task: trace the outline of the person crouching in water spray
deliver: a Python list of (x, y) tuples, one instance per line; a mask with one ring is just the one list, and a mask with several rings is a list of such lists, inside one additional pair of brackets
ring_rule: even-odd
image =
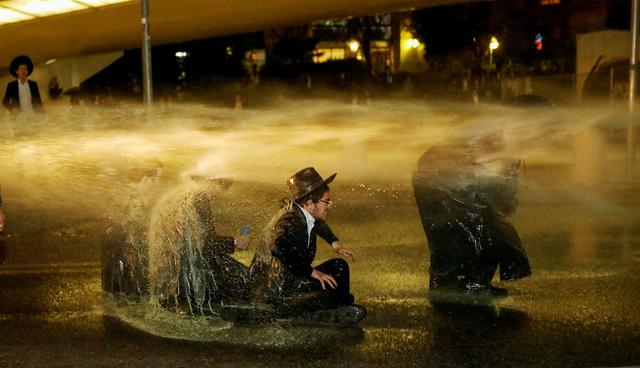
[(332, 259), (314, 268), (310, 267), (315, 257), (317, 234), (331, 244), (335, 252), (355, 260), (355, 254), (338, 243), (338, 239), (324, 221), (332, 204), (328, 186), (335, 174), (324, 181), (313, 168), (307, 168), (293, 175), (288, 182), (294, 199), (280, 212), (262, 244), (258, 247), (250, 268), (230, 256), (235, 251), (247, 250), (250, 237), (246, 232), (236, 237), (219, 235), (216, 230), (211, 209), (216, 203), (217, 197), (231, 185), (231, 179), (191, 177), (195, 182), (162, 198), (154, 210), (151, 220), (149, 234), (149, 275), (152, 299), (166, 308), (181, 313), (219, 315), (223, 318), (238, 321), (263, 321), (275, 318), (299, 318), (306, 321), (341, 324), (353, 324), (363, 319), (367, 313), (364, 307), (353, 304), (354, 299), (349, 290), (349, 266), (343, 259)]
[(220, 235), (216, 230), (212, 209), (220, 195), (232, 185), (232, 179), (194, 175), (189, 175), (187, 183), (162, 197), (154, 209), (151, 218), (148, 238), (149, 242), (149, 277), (152, 300), (169, 309), (180, 313), (199, 314), (219, 314), (222, 305), (227, 304), (246, 303), (249, 298), (248, 274), (249, 268), (231, 256), (236, 251), (247, 250), (250, 236), (247, 231), (235, 236)]
[(510, 220), (518, 205), (517, 194), (517, 177), (520, 161), (504, 156), (505, 143), (502, 133), (485, 133), (471, 138), (461, 138), (431, 147), (419, 159), (412, 180), (415, 198), (430, 251), (430, 291), (441, 290), (457, 291), (474, 296), (498, 297), (507, 295), (507, 290), (493, 286), (492, 281), (494, 274), (499, 267), (501, 280), (515, 280), (531, 275), (530, 264), (517, 232)]
[(334, 252), (355, 261), (356, 257), (353, 251), (340, 245), (338, 239), (325, 220), (333, 203), (328, 185), (334, 180), (336, 173), (324, 180), (312, 166), (294, 173), (287, 182), (292, 198), (286, 201), (285, 205), (275, 217), (277, 219), (271, 228), (270, 252), (271, 256), (267, 271), (267, 298), (278, 316), (285, 317), (296, 316), (316, 321), (344, 324), (357, 323), (366, 316), (366, 309), (354, 303), (354, 297), (350, 291), (349, 265), (343, 258), (331, 259), (312, 268), (316, 253), (316, 241), (318, 236), (330, 244)]

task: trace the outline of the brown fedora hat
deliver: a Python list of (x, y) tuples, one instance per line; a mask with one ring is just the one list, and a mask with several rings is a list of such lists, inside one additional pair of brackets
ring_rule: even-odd
[(28, 76), (29, 74), (30, 76), (33, 71), (34, 66), (32, 61), (28, 56), (24, 55), (21, 55), (16, 57), (11, 61), (10, 66), (10, 71), (11, 75), (17, 78), (17, 74), (16, 71), (20, 65), (24, 64), (27, 66), (28, 72)]
[(289, 189), (295, 201), (315, 191), (324, 185), (328, 185), (333, 181), (337, 174), (335, 173), (323, 180), (317, 171), (312, 166), (301, 170), (291, 176), (287, 182)]
[(187, 174), (186, 177), (195, 183), (211, 185), (216, 185), (221, 189), (226, 190), (230, 188), (233, 184), (233, 179), (229, 177), (217, 176), (212, 176), (197, 174)]

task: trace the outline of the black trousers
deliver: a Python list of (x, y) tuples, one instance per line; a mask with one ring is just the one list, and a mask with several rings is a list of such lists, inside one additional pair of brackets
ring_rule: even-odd
[(295, 314), (324, 309), (331, 309), (346, 305), (353, 304), (354, 298), (350, 291), (350, 276), (348, 263), (343, 259), (335, 258), (318, 265), (315, 269), (323, 273), (330, 275), (335, 279), (337, 286), (335, 289), (325, 283), (325, 289), (323, 289), (321, 283), (317, 280), (311, 277), (303, 279), (290, 279), (285, 281), (287, 290), (273, 303), (278, 314), (283, 315)]
[(216, 303), (221, 302), (228, 304), (243, 304), (247, 302), (249, 298), (249, 268), (230, 255), (226, 254), (216, 254), (214, 255), (206, 254), (205, 259), (208, 266), (208, 270), (205, 277), (206, 281), (206, 293), (205, 300)]
[(513, 280), (532, 275), (528, 258), (515, 228), (507, 218), (483, 203), (477, 202), (471, 192), (447, 192), (431, 186), (420, 180), (414, 180), (413, 184), (415, 197), (422, 223), (428, 242), (430, 253), (430, 289), (458, 283), (459, 278), (463, 278), (465, 282), (484, 284), (490, 283), (496, 270), (500, 266), (500, 279), (505, 280)]
[[(113, 293), (119, 293), (136, 299), (149, 294), (149, 281), (147, 273), (148, 261), (146, 244), (140, 241), (135, 244), (131, 242), (122, 226), (113, 225), (104, 233), (101, 262), (102, 268), (101, 277), (103, 290)], [(2, 261), (3, 238), (0, 233), (0, 261)]]

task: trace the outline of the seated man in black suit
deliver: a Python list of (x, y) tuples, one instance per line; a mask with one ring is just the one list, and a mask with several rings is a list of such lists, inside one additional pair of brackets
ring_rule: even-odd
[(166, 307), (172, 310), (194, 314), (209, 313), (218, 313), (221, 305), (245, 303), (249, 300), (248, 268), (231, 256), (236, 251), (246, 250), (249, 244), (250, 236), (246, 234), (231, 236), (222, 235), (217, 232), (214, 219), (213, 208), (217, 203), (218, 197), (232, 185), (232, 179), (191, 175), (187, 182), (160, 198), (151, 213), (147, 239), (148, 243), (149, 284), (150, 294)]
[(319, 265), (312, 267), (316, 251), (316, 237), (319, 236), (332, 246), (336, 253), (355, 261), (355, 253), (340, 245), (337, 238), (325, 221), (329, 209), (332, 205), (328, 184), (336, 177), (335, 173), (324, 181), (314, 168), (310, 167), (297, 172), (287, 181), (293, 200), (280, 214), (273, 228), (271, 247), (271, 260), (268, 271), (268, 286), (270, 303), (280, 316), (329, 310), (334, 312), (332, 316), (318, 315), (318, 319), (326, 322), (355, 323), (365, 317), (366, 311), (364, 307), (353, 304), (354, 298), (350, 292), (348, 263), (342, 258), (331, 259)]

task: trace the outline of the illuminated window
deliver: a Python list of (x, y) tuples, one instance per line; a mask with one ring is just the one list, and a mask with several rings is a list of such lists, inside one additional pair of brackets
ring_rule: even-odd
[(345, 52), (344, 48), (320, 48), (315, 50), (313, 59), (314, 63), (321, 63), (326, 62), (332, 60), (341, 60), (345, 59)]
[(551, 5), (557, 5), (561, 3), (561, 0), (540, 0), (540, 5), (544, 6)]
[(6, 0), (0, 2), (0, 25), (9, 23), (13, 23), (31, 19), (38, 18), (84, 10), (112, 4), (128, 2), (133, 0)]
[(534, 42), (536, 50), (538, 51), (542, 51), (543, 47), (543, 35), (542, 37), (541, 33), (537, 33), (534, 38)]

